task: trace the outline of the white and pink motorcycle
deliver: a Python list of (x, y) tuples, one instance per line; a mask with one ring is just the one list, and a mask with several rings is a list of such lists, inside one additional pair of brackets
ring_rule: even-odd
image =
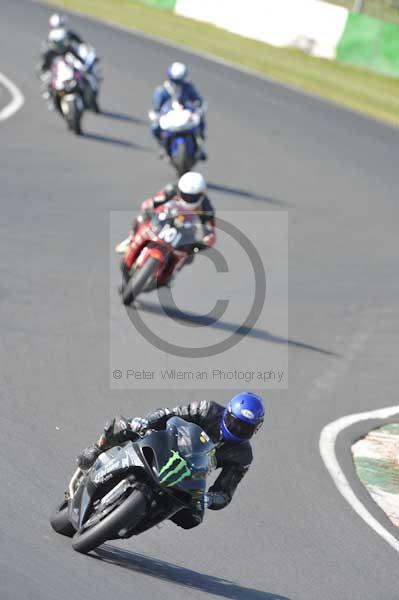
[(41, 77), (44, 89), (43, 97), (48, 100), (50, 109), (56, 108), (67, 122), (69, 129), (73, 131), (78, 135), (82, 134), (81, 122), (84, 111), (89, 109), (99, 114), (98, 97), (102, 75), (98, 62), (98, 58), (93, 48), (85, 44), (81, 44), (76, 48), (76, 53), (80, 58), (69, 52), (55, 59), (50, 70)]
[(55, 59), (47, 76), (47, 80), (43, 82), (46, 87), (45, 91), (43, 95), (49, 102), (49, 107), (54, 106), (67, 122), (68, 128), (78, 135), (82, 134), (81, 124), (82, 116), (86, 107), (84, 97), (86, 82), (82, 73), (80, 62), (71, 54), (68, 53)]

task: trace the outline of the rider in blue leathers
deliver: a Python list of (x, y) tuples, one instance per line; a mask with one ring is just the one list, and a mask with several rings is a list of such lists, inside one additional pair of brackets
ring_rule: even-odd
[[(161, 130), (159, 126), (159, 117), (164, 107), (171, 99), (176, 98), (183, 106), (196, 107), (202, 106), (203, 102), (202, 98), (192, 83), (188, 79), (188, 69), (183, 63), (175, 62), (168, 68), (167, 74), (168, 79), (160, 86), (155, 89), (153, 96), (153, 110), (155, 114), (151, 127), (153, 134), (162, 146), (161, 134)], [(199, 132), (200, 137), (205, 140), (205, 121), (202, 115)], [(205, 154), (202, 149), (201, 158), (205, 160)]]

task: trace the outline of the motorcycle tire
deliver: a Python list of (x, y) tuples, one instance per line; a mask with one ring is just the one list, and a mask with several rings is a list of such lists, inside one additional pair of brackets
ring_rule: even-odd
[(81, 125), (81, 121), (82, 113), (78, 108), (76, 104), (76, 100), (70, 104), (69, 111), (67, 115), (65, 115), (66, 121), (67, 119), (68, 128), (72, 131), (77, 135), (82, 135)]
[(64, 500), (61, 504), (56, 507), (50, 518), (50, 523), (53, 530), (62, 535), (72, 538), (76, 531), (70, 522), (68, 516), (68, 501)]
[(152, 275), (154, 275), (159, 268), (160, 260), (150, 256), (141, 268), (137, 270), (126, 284), (123, 290), (122, 297), (123, 302), (126, 306), (130, 306), (137, 297), (143, 290), (146, 284)]
[(108, 540), (119, 538), (119, 532), (127, 526), (131, 529), (137, 525), (142, 520), (146, 513), (147, 501), (142, 491), (138, 490), (133, 490), (131, 494), (116, 508), (98, 523), (82, 532), (78, 531), (73, 538), (72, 542), (72, 546), (75, 551), (85, 554), (96, 548)]
[(178, 176), (180, 177), (184, 174), (190, 169), (192, 165), (187, 154), (187, 148), (185, 144), (179, 144), (177, 148), (176, 153), (172, 159), (172, 161), (176, 169)]
[(73, 119), (71, 119), (71, 128), (77, 136), (82, 134), (81, 123), (81, 112), (75, 107), (74, 113), (73, 115)]

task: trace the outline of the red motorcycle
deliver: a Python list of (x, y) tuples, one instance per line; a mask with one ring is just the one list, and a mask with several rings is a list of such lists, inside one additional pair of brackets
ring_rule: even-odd
[(124, 264), (129, 270), (128, 276), (122, 286), (122, 300), (125, 305), (131, 305), (140, 293), (150, 291), (167, 284), (171, 279), (191, 258), (193, 252), (197, 252), (206, 246), (202, 243), (202, 225), (198, 215), (188, 208), (179, 199), (157, 208), (151, 220), (143, 223), (139, 227), (126, 242), (122, 242), (116, 250), (125, 248)]

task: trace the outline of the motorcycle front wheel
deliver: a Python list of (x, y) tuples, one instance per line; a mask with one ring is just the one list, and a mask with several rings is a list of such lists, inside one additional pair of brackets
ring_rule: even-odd
[(142, 267), (136, 271), (126, 284), (125, 288), (123, 289), (122, 298), (123, 302), (126, 306), (130, 306), (132, 303), (143, 290), (145, 286), (151, 277), (155, 277), (160, 265), (160, 261), (153, 257), (149, 257)]
[(188, 152), (187, 147), (185, 143), (180, 143), (177, 147), (174, 155), (172, 158), (172, 162), (176, 170), (179, 177), (186, 173), (187, 171), (191, 169), (195, 161), (194, 161), (188, 156)]
[(101, 520), (92, 525), (85, 528), (85, 524), (74, 536), (72, 542), (73, 549), (81, 553), (85, 554), (96, 548), (108, 540), (113, 539), (117, 539), (120, 537), (119, 532), (127, 528), (132, 529), (141, 522), (146, 512), (147, 501), (142, 491), (138, 490), (134, 490), (125, 501)]
[(67, 123), (69, 129), (77, 135), (81, 135), (82, 131), (81, 126), (82, 111), (78, 105), (78, 99), (75, 97), (73, 101), (64, 99), (61, 101), (61, 105), (62, 113)]
[(68, 537), (72, 537), (75, 533), (75, 528), (71, 524), (68, 517), (68, 502), (69, 501), (65, 500), (55, 509), (50, 518), (50, 523), (53, 530), (60, 534)]
[(81, 123), (81, 118), (82, 114), (80, 110), (78, 108), (75, 102), (72, 105), (73, 108), (71, 112), (70, 118), (68, 122), (69, 125), (71, 130), (77, 135), (81, 135), (82, 134)]

